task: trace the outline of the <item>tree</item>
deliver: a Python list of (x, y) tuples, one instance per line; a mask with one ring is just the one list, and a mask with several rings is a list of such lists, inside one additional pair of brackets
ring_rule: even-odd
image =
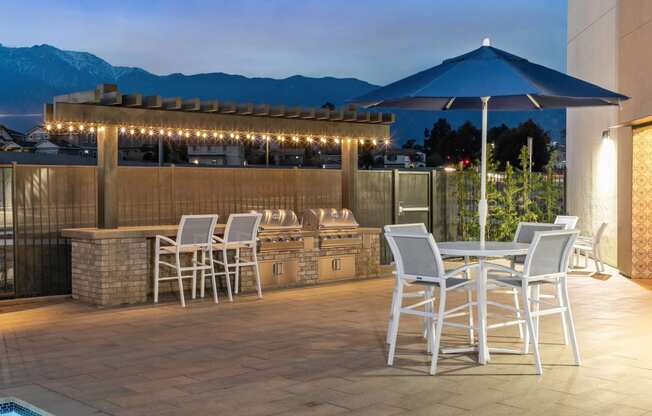
[(442, 143), (451, 143), (452, 139), (453, 131), (451, 126), (447, 119), (439, 118), (433, 125), (431, 130), (426, 129), (424, 133), (428, 137), (424, 139), (424, 146), (427, 159), (428, 165), (433, 166), (438, 166), (446, 162), (441, 146)]
[(323, 109), (327, 109), (331, 111), (335, 110), (336, 106), (332, 103), (329, 101), (328, 101), (322, 105), (321, 108)]
[(520, 166), (519, 156), (523, 146), (527, 146), (527, 137), (533, 137), (532, 171), (542, 171), (548, 162), (550, 157), (548, 146), (550, 141), (548, 134), (532, 120), (530, 119), (525, 122), (521, 123), (518, 127), (510, 129), (502, 129), (502, 131), (495, 131), (496, 136), (495, 141), (495, 156), (502, 170), (508, 161), (514, 166)]

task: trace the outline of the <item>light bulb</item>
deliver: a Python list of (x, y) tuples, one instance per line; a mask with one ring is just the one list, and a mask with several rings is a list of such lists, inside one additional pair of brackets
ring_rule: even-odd
[(71, 132), (75, 129), (74, 128), (71, 124), (68, 128), (68, 131)]
[(124, 134), (126, 132), (126, 128), (125, 127), (121, 127), (120, 130), (120, 132)]
[(364, 145), (364, 139), (359, 139), (360, 144), (363, 145)]
[(141, 134), (145, 134), (146, 130), (143, 128), (141, 128), (140, 131)]
[(129, 134), (132, 135), (136, 132), (135, 131), (132, 127), (129, 131)]
[(52, 129), (52, 126), (49, 124), (46, 125), (46, 130), (49, 131)]
[(95, 130), (95, 129), (92, 125), (89, 130), (92, 134)]
[(82, 124), (79, 125), (79, 130), (82, 131), (84, 131), (85, 126)]
[(162, 129), (160, 129), (159, 132), (160, 135), (164, 135), (165, 133), (166, 132)]
[(219, 134), (219, 139), (223, 139), (224, 138), (224, 134), (222, 133)]
[(373, 138), (372, 143), (375, 147), (377, 145), (377, 141), (378, 140), (374, 139)]
[(183, 134), (183, 131), (182, 130), (178, 130), (177, 134), (180, 136), (184, 135)]
[(62, 124), (61, 123), (57, 123), (56, 127), (57, 129), (61, 129), (62, 128)]
[(212, 134), (214, 138), (217, 138), (218, 136), (217, 132), (213, 132), (213, 134)]

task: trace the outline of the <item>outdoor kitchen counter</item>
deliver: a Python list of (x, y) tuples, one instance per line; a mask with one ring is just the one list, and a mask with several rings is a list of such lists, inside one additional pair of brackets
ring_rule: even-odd
[[(146, 303), (153, 287), (154, 240), (157, 235), (176, 236), (179, 225), (126, 226), (113, 229), (83, 228), (62, 229), (61, 235), (71, 240), (72, 297), (79, 301), (100, 306), (111, 306), (125, 304)], [(339, 255), (336, 249), (319, 248), (317, 231), (302, 230), (303, 244), (301, 249), (265, 252), (259, 253), (259, 264), (263, 267), (269, 267), (275, 262), (291, 260), (297, 263), (290, 280), (263, 281), (263, 288), (317, 284), (325, 280), (320, 278), (319, 269), (320, 255)], [(380, 228), (360, 227), (355, 230), (361, 235), (360, 243), (355, 247), (350, 249), (355, 259), (355, 274), (348, 278), (368, 278), (380, 276)], [(253, 283), (253, 272), (245, 268), (241, 272), (241, 287), (244, 292), (248, 292)], [(175, 282), (171, 282), (167, 290), (174, 293), (179, 292)], [(224, 233), (225, 224), (217, 224), (215, 233), (220, 234)], [(340, 253), (349, 249), (339, 248)], [(162, 292), (167, 289), (162, 286)]]

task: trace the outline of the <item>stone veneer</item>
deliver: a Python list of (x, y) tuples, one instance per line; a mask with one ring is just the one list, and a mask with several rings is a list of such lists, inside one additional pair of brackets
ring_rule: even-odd
[[(67, 230), (63, 235), (71, 238), (72, 264), (72, 295), (74, 299), (99, 306), (112, 306), (147, 302), (152, 295), (153, 285), (154, 239), (148, 233), (141, 233), (134, 237), (128, 237), (129, 233), (120, 233), (109, 234), (109, 238), (91, 237), (76, 234), (73, 230)], [(380, 276), (380, 229), (364, 228), (362, 232), (362, 244), (352, 247), (318, 248), (318, 238), (311, 236), (305, 236), (303, 249), (275, 251), (263, 251), (258, 253), (258, 263), (292, 260), (296, 262), (296, 274), (281, 281), (263, 282), (263, 289), (321, 284), (318, 270), (319, 256), (348, 255), (355, 255), (355, 278), (371, 278)], [(243, 267), (240, 272), (240, 290), (245, 293), (256, 291), (253, 267)], [(160, 283), (160, 293), (178, 292), (178, 283), (173, 280)], [(190, 279), (185, 279), (186, 295), (189, 299)], [(218, 285), (222, 290), (224, 286), (224, 277), (218, 276)], [(241, 257), (247, 259), (251, 255), (245, 250), (241, 250)], [(167, 275), (167, 268), (161, 268), (162, 275)], [(220, 300), (226, 299), (221, 291)], [(208, 286), (206, 296), (211, 296)], [(187, 256), (183, 261), (187, 262), (191, 257)]]

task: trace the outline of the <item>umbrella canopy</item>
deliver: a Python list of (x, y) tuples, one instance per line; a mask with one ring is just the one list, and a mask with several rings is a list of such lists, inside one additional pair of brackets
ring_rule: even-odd
[(486, 157), (488, 109), (497, 110), (517, 110), (521, 111), (611, 105), (617, 105), (627, 97), (543, 66), (535, 64), (517, 56), (490, 46), (489, 40), (485, 39), (481, 48), (445, 61), (439, 65), (372, 91), (348, 102), (369, 108), (384, 107), (419, 110), (482, 110), (481, 194), (479, 204), (480, 240), (484, 245), (487, 212), (486, 189)]
[(473, 51), (444, 61), (439, 65), (397, 81), (354, 99), (351, 103), (367, 107), (386, 107), (421, 110), (482, 110), (482, 103), (480, 97), (491, 97), (491, 110), (515, 110), (520, 111), (574, 107), (610, 105), (616, 105), (627, 97), (543, 66), (532, 63), (525, 59), (493, 47), (485, 40), (485, 45)]

